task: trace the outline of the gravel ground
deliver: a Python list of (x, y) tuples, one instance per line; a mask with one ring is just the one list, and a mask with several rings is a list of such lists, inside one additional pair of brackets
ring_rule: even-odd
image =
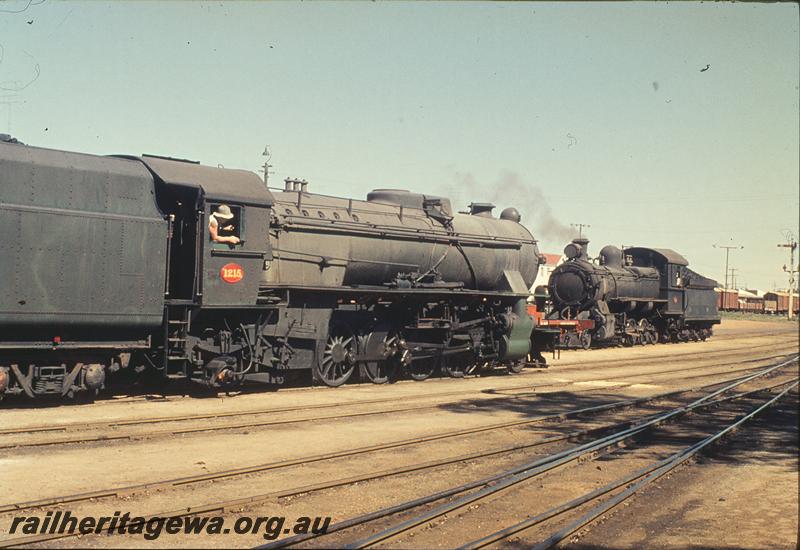
[[(460, 380), (442, 379), (377, 386), (358, 383), (337, 389), (305, 388), (202, 398), (177, 394), (155, 399), (148, 395), (124, 396), (85, 405), (33, 408), (21, 403), (4, 403), (2, 429), (125, 419), (239, 412), (294, 407), (299, 410), (260, 414), (258, 418), (291, 420), (347, 412), (371, 414), (262, 427), (219, 430), (190, 435), (0, 450), (2, 504), (166, 479), (350, 449), (424, 435), (534, 417), (627, 398), (638, 397), (710, 383), (728, 377), (733, 363), (797, 351), (797, 326), (789, 323), (725, 320), (709, 342), (565, 352), (546, 369), (531, 369), (518, 376), (496, 374)], [(787, 429), (770, 438), (771, 423), (760, 423), (739, 449), (733, 439), (730, 457), (724, 452), (681, 469), (660, 486), (658, 495), (638, 497), (601, 525), (592, 526), (574, 544), (580, 547), (636, 548), (657, 547), (784, 547), (797, 541), (797, 433)], [(141, 514), (264, 493), (409, 464), (528, 442), (559, 429), (578, 429), (598, 420), (570, 420), (558, 425), (532, 425), (302, 465), (184, 487), (34, 510), (42, 515), (49, 510), (71, 510), (74, 515), (110, 515), (118, 510)], [(227, 514), (231, 522), (240, 515), (332, 516), (334, 521), (492, 473), (555, 449), (551, 445), (496, 456), (490, 460), (466, 461), (438, 468), (282, 499)], [(251, 546), (265, 541), (261, 536), (164, 536), (151, 543), (136, 537), (86, 537), (47, 542), (42, 547), (137, 547), (143, 545), (180, 547)], [(508, 511), (532, 511), (547, 499), (520, 494), (504, 503)], [(452, 547), (446, 532), (427, 529), (423, 546)], [(180, 426), (226, 425), (256, 417), (246, 415), (229, 419), (184, 421)], [(13, 514), (0, 514), (0, 537), (6, 538)], [(499, 518), (475, 523), (474, 531), (496, 529)], [(119, 434), (119, 428), (96, 428), (86, 433)], [(418, 405), (424, 409), (391, 413), (385, 410)], [(142, 435), (168, 426), (158, 424), (136, 431)], [(336, 403), (327, 409), (303, 408)], [(662, 374), (673, 369), (685, 369), (682, 373)], [(638, 505), (642, 510), (634, 517), (629, 515)], [(412, 547), (413, 538), (399, 542)], [(560, 494), (555, 486), (549, 499)], [(678, 378), (708, 374), (705, 378)], [(381, 403), (360, 403), (383, 398)]]

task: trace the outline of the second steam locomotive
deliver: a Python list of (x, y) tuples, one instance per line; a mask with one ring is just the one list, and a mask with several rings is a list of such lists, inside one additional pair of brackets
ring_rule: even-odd
[(601, 249), (596, 262), (591, 261), (588, 255), (588, 239), (574, 239), (564, 250), (567, 261), (556, 267), (550, 277), (548, 289), (552, 305), (550, 319), (588, 321), (589, 328), (581, 336), (585, 348), (593, 340), (600, 342), (621, 342), (627, 344), (704, 340), (712, 335), (712, 326), (720, 322), (714, 289), (716, 282), (692, 271), (684, 257), (672, 250), (640, 247), (620, 248), (608, 245)]

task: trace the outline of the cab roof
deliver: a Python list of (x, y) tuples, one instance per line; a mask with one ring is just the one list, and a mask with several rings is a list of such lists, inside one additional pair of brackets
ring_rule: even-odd
[[(640, 247), (631, 247), (624, 250), (625, 255), (633, 255), (635, 259), (648, 259), (654, 265), (659, 265), (665, 263), (675, 264), (684, 266), (688, 266), (688, 261), (681, 255), (671, 249)], [(640, 262), (634, 262), (638, 264)]]
[(246, 170), (222, 168), (202, 165), (196, 162), (149, 155), (143, 155), (137, 159), (149, 168), (151, 172), (166, 184), (193, 187), (202, 189), (206, 200), (221, 201), (242, 204), (269, 207), (274, 204), (274, 198), (260, 177), (254, 173)]

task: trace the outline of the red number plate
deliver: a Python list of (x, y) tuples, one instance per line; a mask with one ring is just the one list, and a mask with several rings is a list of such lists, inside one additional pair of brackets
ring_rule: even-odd
[(244, 275), (243, 268), (239, 264), (233, 263), (228, 263), (221, 268), (220, 273), (221, 278), (226, 282), (230, 284), (234, 284), (239, 282), (243, 279)]

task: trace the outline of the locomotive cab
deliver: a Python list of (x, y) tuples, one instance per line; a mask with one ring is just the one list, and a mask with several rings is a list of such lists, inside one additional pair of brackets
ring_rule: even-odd
[[(169, 300), (208, 307), (256, 305), (261, 274), (272, 258), (268, 235), (270, 212), (273, 201), (272, 196), (258, 176), (251, 172), (204, 166), (192, 161), (144, 155), (142, 160), (156, 177), (159, 184), (157, 193), (160, 207), (171, 222), (169, 271), (166, 293)], [(212, 239), (209, 225), (212, 215), (219, 214), (220, 207), (226, 209), (225, 223), (219, 227), (220, 235), (237, 237), (239, 242), (217, 242)]]
[(630, 256), (634, 267), (649, 267), (657, 269), (660, 275), (660, 292), (659, 299), (664, 301), (665, 305), (663, 313), (670, 314), (683, 314), (685, 308), (682, 269), (688, 265), (688, 261), (684, 257), (670, 249), (662, 249), (639, 247), (633, 247), (625, 250), (626, 254)]
[(720, 323), (715, 296), (713, 292), (716, 282), (700, 275), (688, 268), (688, 261), (681, 255), (672, 250), (640, 247), (631, 247), (624, 252), (632, 257), (634, 266), (652, 267), (658, 270), (660, 277), (660, 301), (664, 304), (660, 310), (662, 317), (659, 322), (663, 341), (678, 341), (705, 339), (711, 335), (713, 325)]
[(242, 323), (260, 317), (259, 286), (262, 272), (269, 267), (272, 257), (268, 234), (273, 197), (258, 176), (251, 172), (204, 166), (192, 161), (144, 155), (141, 160), (155, 177), (158, 206), (169, 223), (167, 269), (164, 293), (165, 298), (162, 331), (154, 336), (151, 354), (143, 363), (153, 365), (164, 377), (181, 376), (213, 386), (224, 385), (231, 381), (233, 356), (240, 347)]

